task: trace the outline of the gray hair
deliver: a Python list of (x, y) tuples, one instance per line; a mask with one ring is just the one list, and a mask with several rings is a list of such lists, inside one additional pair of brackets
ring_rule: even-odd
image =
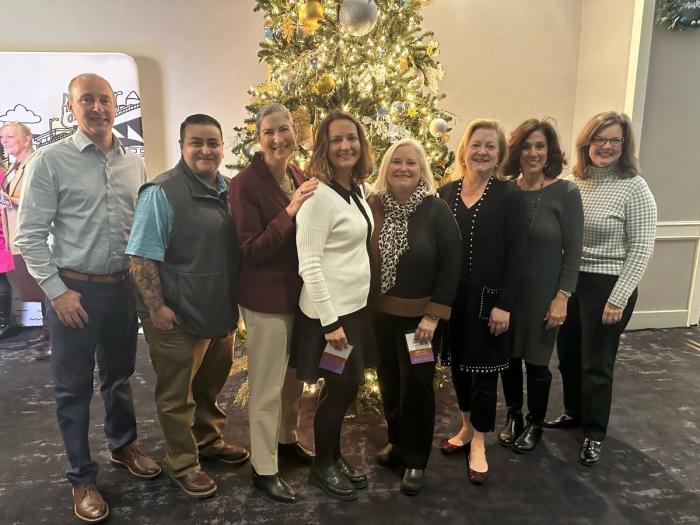
[(264, 106), (260, 109), (256, 115), (255, 121), (256, 131), (256, 135), (259, 135), (261, 130), (260, 131), (261, 124), (264, 118), (269, 115), (276, 113), (280, 113), (289, 120), (290, 123), (293, 123), (293, 119), (291, 114), (288, 108), (282, 104), (278, 103), (271, 103)]

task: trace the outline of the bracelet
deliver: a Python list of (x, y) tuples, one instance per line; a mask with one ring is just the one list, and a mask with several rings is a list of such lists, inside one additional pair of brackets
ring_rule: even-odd
[(558, 292), (565, 296), (567, 299), (571, 297), (572, 296), (572, 292), (567, 291), (559, 289)]
[(438, 322), (440, 321), (440, 317), (432, 314), (425, 314), (425, 316), (436, 322)]

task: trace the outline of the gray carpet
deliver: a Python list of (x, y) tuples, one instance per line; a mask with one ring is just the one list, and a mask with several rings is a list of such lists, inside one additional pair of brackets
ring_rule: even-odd
[[(348, 417), (342, 441), (346, 457), (369, 472), (370, 484), (355, 503), (337, 503), (306, 483), (306, 468), (282, 463), (281, 472), (303, 497), (296, 505), (282, 505), (263, 498), (250, 486), (250, 466), (236, 468), (214, 465), (207, 470), (218, 481), (219, 493), (204, 502), (187, 497), (165, 475), (153, 481), (135, 481), (126, 472), (112, 467), (101, 429), (103, 413), (98, 391), (93, 399), (92, 451), (101, 468), (98, 483), (111, 508), (110, 524), (177, 524), (282, 523), (311, 524), (468, 523), (659, 524), (700, 522), (700, 334), (699, 328), (633, 332), (626, 334), (618, 357), (613, 412), (601, 463), (589, 469), (578, 464), (579, 431), (546, 431), (543, 443), (530, 455), (518, 455), (495, 444), (495, 435), (490, 436), (488, 449), (491, 477), (481, 488), (468, 483), (464, 455), (444, 457), (437, 450), (442, 440), (457, 429), (459, 419), (451, 384), (439, 391), (435, 439), (424, 492), (414, 498), (399, 494), (399, 474), (375, 466), (372, 455), (385, 443), (385, 427), (381, 415), (363, 414)], [(36, 331), (28, 330), (0, 343), (0, 435), (3, 463), (0, 473), (0, 524), (74, 524), (69, 484), (64, 478), (65, 456), (55, 420), (49, 361), (35, 359), (45, 354), (45, 345), (26, 343)], [(152, 400), (153, 376), (145, 343), (141, 339), (136, 372), (132, 382), (139, 425), (140, 448), (158, 457), (163, 453), (161, 433)], [(226, 439), (247, 446), (247, 411), (231, 406), (239, 379), (231, 378), (220, 400), (229, 412)], [(304, 399), (303, 441), (310, 444), (314, 399)], [(548, 415), (560, 414), (561, 385), (556, 371)], [(503, 406), (499, 404), (499, 426), (503, 417)]]

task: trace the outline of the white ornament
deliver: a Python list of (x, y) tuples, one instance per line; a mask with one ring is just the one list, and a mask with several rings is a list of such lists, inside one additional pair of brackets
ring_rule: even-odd
[(410, 75), (412, 78), (408, 83), (412, 88), (419, 89), (423, 87), (425, 80), (425, 76), (422, 70), (416, 67), (415, 67), (410, 70)]
[(365, 36), (374, 28), (378, 19), (379, 13), (378, 7), (373, 0), (343, 0), (339, 10), (339, 22), (343, 30), (354, 36)]
[(430, 122), (429, 129), (430, 134), (434, 137), (438, 137), (445, 133), (449, 131), (448, 124), (444, 119), (440, 118), (435, 118)]

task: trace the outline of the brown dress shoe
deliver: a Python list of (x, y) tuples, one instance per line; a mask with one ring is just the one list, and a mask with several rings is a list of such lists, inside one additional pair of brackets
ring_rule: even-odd
[(156, 477), (161, 473), (161, 469), (157, 463), (151, 458), (140, 452), (135, 444), (132, 443), (119, 450), (111, 452), (111, 463), (126, 467), (131, 474), (137, 477), (145, 479), (151, 479)]
[(109, 507), (94, 484), (90, 484), (72, 488), (74, 507), (74, 513), (80, 520), (91, 523), (99, 522), (107, 518), (109, 514)]
[(211, 453), (207, 454), (200, 454), (200, 460), (221, 462), (233, 465), (241, 465), (248, 461), (250, 454), (245, 448), (231, 444), (225, 443), (222, 447)]
[(175, 477), (171, 475), (171, 477), (180, 487), (188, 495), (200, 498), (206, 498), (214, 494), (217, 490), (217, 486), (214, 480), (205, 472), (201, 470), (195, 470), (183, 475), (179, 477)]

